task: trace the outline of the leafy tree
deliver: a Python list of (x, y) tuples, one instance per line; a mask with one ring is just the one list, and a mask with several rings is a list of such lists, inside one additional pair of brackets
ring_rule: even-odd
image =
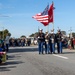
[(74, 33), (73, 31), (72, 36), (75, 37), (75, 32)]
[(22, 35), (21, 38), (26, 38), (26, 36), (24, 35)]
[(1, 30), (0, 33), (1, 39), (3, 36), (2, 37), (3, 33)]
[(0, 31), (0, 35), (2, 39), (5, 39), (7, 33), (8, 33), (10, 37), (11, 35), (11, 34), (6, 28), (4, 31)]
[(29, 37), (34, 37), (34, 33), (33, 32), (30, 36), (29, 34)]
[(66, 35), (66, 31), (62, 31), (60, 32), (64, 35)]
[(32, 33), (29, 37), (37, 37), (38, 33), (39, 32), (34, 32), (36, 33)]

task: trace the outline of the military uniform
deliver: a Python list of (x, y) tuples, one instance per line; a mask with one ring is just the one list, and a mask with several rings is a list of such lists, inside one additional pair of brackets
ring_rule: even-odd
[(48, 31), (45, 35), (45, 53), (47, 54), (48, 53), (49, 55), (50, 51), (49, 42), (49, 36)]
[(52, 32), (49, 36), (49, 40), (50, 48), (51, 54), (52, 52), (55, 53), (55, 34), (53, 33)]
[(58, 53), (62, 53), (62, 35), (60, 31), (57, 32), (60, 32), (56, 34), (56, 38), (57, 42), (56, 40), (57, 44), (57, 49)]
[(38, 36), (38, 44), (39, 54), (41, 54), (42, 53), (43, 55), (43, 46), (45, 42), (45, 35), (42, 31), (42, 33), (39, 33)]

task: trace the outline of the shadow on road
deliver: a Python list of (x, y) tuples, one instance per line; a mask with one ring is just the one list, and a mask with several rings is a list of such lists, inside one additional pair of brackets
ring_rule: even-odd
[(22, 58), (21, 57), (21, 55), (19, 54), (11, 54), (13, 55), (8, 55), (8, 60), (13, 60)]
[(33, 52), (38, 51), (38, 48), (19, 48), (21, 49), (18, 48), (16, 49), (11, 49), (10, 48), (9, 53), (13, 53), (24, 52)]
[(12, 68), (16, 68), (17, 63), (18, 64), (22, 64), (24, 62), (18, 61), (9, 61), (4, 64), (1, 64), (0, 67), (0, 72), (7, 71), (11, 71)]
[(1, 66), (0, 64), (0, 72), (8, 71), (12, 71), (9, 69), (14, 68), (16, 68), (16, 66), (10, 66), (8, 67), (4, 65), (5, 66)]
[(18, 64), (22, 64), (24, 62), (20, 61), (10, 61), (5, 63), (7, 64), (5, 65), (13, 65), (11, 66)]
[(75, 52), (63, 52), (63, 54), (75, 54)]
[[(17, 48), (17, 49), (11, 49), (9, 50), (9, 53), (19, 53), (19, 52), (37, 52), (38, 51), (38, 48), (30, 48), (30, 47), (29, 48)], [(63, 53), (62, 54), (75, 54), (75, 51), (69, 51), (68, 49), (67, 51), (63, 51)], [(56, 52), (57, 55), (58, 53)], [(57, 51), (57, 50), (56, 50)]]
[[(10, 49), (8, 53), (9, 53), (7, 62), (5, 64), (1, 64), (0, 67), (0, 72), (11, 71), (12, 68), (16, 68), (18, 64), (21, 64), (26, 62), (23, 62), (17, 59), (20, 59), (21, 57), (20, 53), (23, 52), (34, 52), (39, 50), (36, 48), (15, 48), (17, 49), (13, 48), (15, 49)], [(11, 54), (10, 55), (10, 53), (11, 53)]]
[(5, 64), (0, 64), (0, 72), (11, 71), (12, 68), (16, 68), (18, 64), (20, 64), (25, 63), (19, 60), (17, 60), (21, 58), (21, 55), (20, 55), (16, 53), (15, 55), (15, 53), (13, 54), (8, 55), (8, 59)]

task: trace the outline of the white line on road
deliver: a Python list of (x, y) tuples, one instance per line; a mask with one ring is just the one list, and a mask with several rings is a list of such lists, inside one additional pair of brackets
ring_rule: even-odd
[(54, 54), (52, 55), (58, 57), (65, 59), (69, 59), (70, 58), (62, 56)]

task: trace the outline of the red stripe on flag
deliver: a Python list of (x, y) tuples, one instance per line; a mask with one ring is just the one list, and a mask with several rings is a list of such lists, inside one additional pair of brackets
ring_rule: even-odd
[(42, 17), (41, 13), (39, 13), (34, 16), (32, 17), (34, 18), (38, 21), (42, 23), (43, 24), (45, 25), (43, 26), (47, 26), (48, 24), (48, 15), (43, 15)]

